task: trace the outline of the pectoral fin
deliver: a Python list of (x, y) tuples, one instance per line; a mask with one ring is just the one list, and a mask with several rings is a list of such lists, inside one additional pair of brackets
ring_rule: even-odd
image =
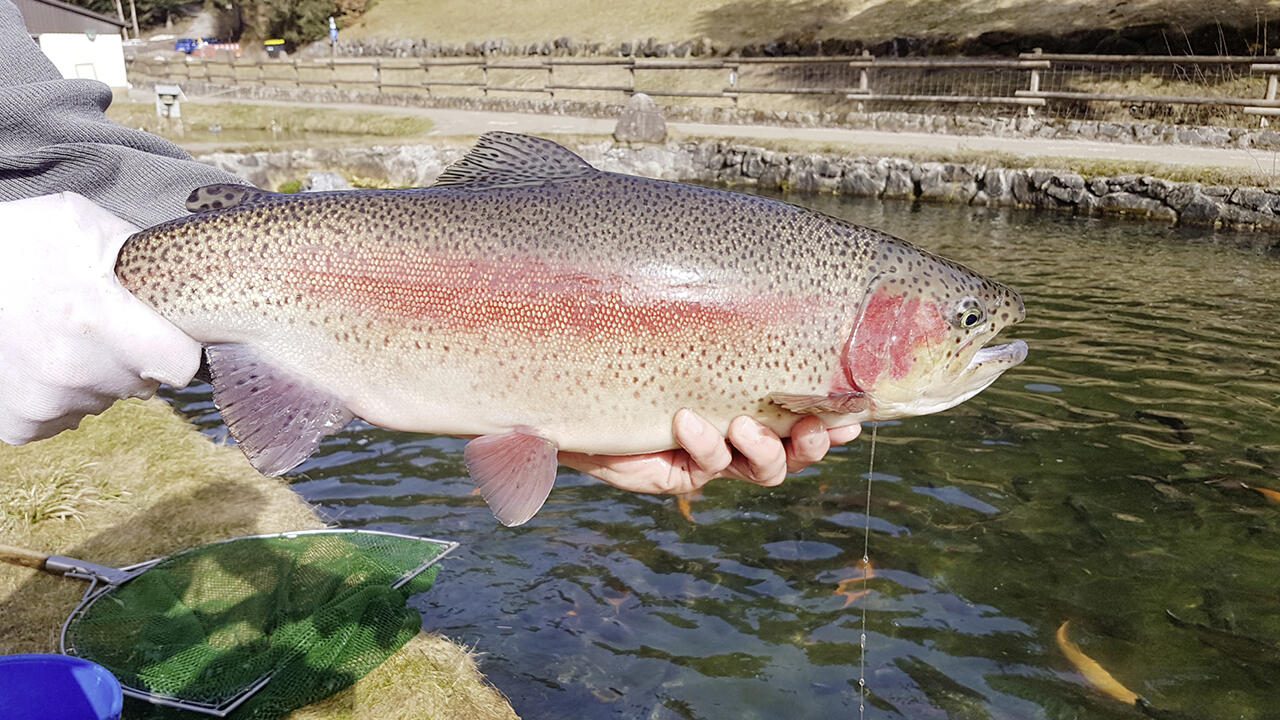
[(214, 344), (206, 347), (213, 391), (213, 400), (229, 430), (252, 465), (264, 475), (277, 476), (298, 465), (312, 453), (323, 438), (340, 430), (354, 417), (340, 399), (309, 382), (275, 366), (249, 344)]
[(825, 395), (814, 395), (779, 393), (770, 393), (769, 400), (789, 411), (801, 414), (835, 413), (840, 414), (851, 414), (866, 410), (869, 406), (869, 401), (864, 392), (848, 392), (844, 393), (832, 393)]
[(557, 446), (550, 441), (527, 432), (517, 430), (501, 435), (487, 435), (472, 440), (465, 446), (464, 457), (466, 466), (482, 496), (497, 519), (505, 526), (516, 526), (527, 522), (542, 507), (554, 484), (557, 465)]

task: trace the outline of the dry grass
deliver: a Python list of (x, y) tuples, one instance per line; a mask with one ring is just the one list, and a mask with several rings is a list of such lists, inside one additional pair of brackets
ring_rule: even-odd
[(806, 40), (851, 37), (874, 42), (898, 36), (948, 35), (968, 37), (991, 31), (1066, 33), (1076, 29), (1113, 28), (1167, 22), (1190, 29), (1215, 22), (1245, 28), (1254, 27), (1260, 18), (1280, 18), (1280, 7), (1267, 0), (1244, 0), (1228, 3), (1207, 3), (1196, 0), (1132, 0), (1123, 4), (1105, 0), (1080, 0), (1048, 3), (1037, 0), (651, 0), (607, 4), (589, 0), (534, 1), (522, 0), (439, 0), (428, 4), (415, 0), (377, 0), (363, 18), (342, 33), (349, 37), (422, 37), (453, 44), (503, 38), (519, 43), (539, 42), (565, 36), (582, 41), (616, 43), (654, 37), (667, 42), (705, 36), (722, 45), (740, 45), (782, 39)]
[(259, 104), (232, 102), (183, 102), (181, 131), (178, 124), (158, 118), (152, 103), (116, 101), (105, 114), (114, 122), (162, 136), (187, 148), (207, 152), (218, 150), (248, 151), (252, 150), (301, 148), (323, 145), (369, 143), (388, 141), (406, 142), (423, 139), (434, 125), (427, 117), (381, 109), (364, 111), (279, 104)]
[[(214, 445), (159, 400), (120, 402), (102, 416), (87, 418), (78, 430), (23, 447), (0, 446), (0, 476), (6, 479), (0, 526), (0, 543), (14, 545), (118, 566), (165, 555), (189, 547), (240, 535), (322, 527), (317, 514), (281, 481), (258, 476), (235, 448)], [(499, 693), (483, 681), (469, 652), (440, 636), (420, 634), (387, 662), (346, 691), (294, 714), (298, 719), (345, 718), (374, 720), (384, 718), (509, 718), (516, 717)], [(58, 627), (84, 591), (81, 582), (53, 577), (24, 568), (0, 565), (0, 653), (56, 651)], [(448, 582), (447, 568), (440, 581)]]

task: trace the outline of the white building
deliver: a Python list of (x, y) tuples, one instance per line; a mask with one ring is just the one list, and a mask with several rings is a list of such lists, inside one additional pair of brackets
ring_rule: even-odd
[(126, 25), (123, 21), (55, 0), (13, 0), (23, 17), (29, 33), (37, 42), (41, 50), (65, 78), (79, 78), (96, 79), (114, 88), (129, 87), (126, 75), (121, 30)]

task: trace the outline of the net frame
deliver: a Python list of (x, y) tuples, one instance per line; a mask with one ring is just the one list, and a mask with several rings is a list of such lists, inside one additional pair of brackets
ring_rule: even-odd
[[(398, 533), (361, 529), (324, 528), (233, 537), (187, 549), (173, 554), (117, 568), (109, 568), (67, 558), (57, 558), (75, 564), (78, 568), (61, 574), (65, 576), (90, 581), (80, 602), (69, 614), (62, 624), (59, 640), (59, 651), (66, 655), (80, 657), (73, 643), (68, 643), (68, 631), (75, 621), (85, 615), (95, 603), (158, 564), (197, 551), (204, 551), (216, 546), (247, 540), (283, 538), (287, 539), (316, 535), (370, 535), (418, 541), (438, 547), (434, 555), (416, 567), (404, 572), (389, 587), (393, 589), (400, 588), (437, 563), (459, 546), (457, 542)], [(223, 718), (234, 711), (269, 683), (277, 671), (292, 658), (285, 657), (262, 676), (219, 704), (204, 703), (168, 696), (131, 686), (122, 681), (121, 686), (124, 695), (150, 703)]]

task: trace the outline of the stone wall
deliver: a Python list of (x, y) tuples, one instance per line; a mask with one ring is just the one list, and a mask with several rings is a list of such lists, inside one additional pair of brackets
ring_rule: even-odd
[[(1249, 148), (1280, 152), (1280, 129), (1091, 121), (1030, 117), (981, 117), (898, 112), (858, 112), (772, 111), (745, 109), (665, 105), (661, 108), (668, 121), (799, 127), (839, 127), (896, 132), (915, 132), (972, 136), (1017, 137), (1138, 143), (1143, 144)], [(500, 111), (617, 119), (625, 106), (619, 103), (570, 101), (521, 97), (474, 97), (377, 92), (308, 86), (304, 88), (246, 85), (229, 86), (192, 80), (181, 83), (186, 92), (201, 95), (216, 94), (246, 99), (288, 100), (318, 104), (351, 103), (409, 107), (437, 107), (483, 111)], [(134, 81), (143, 87), (155, 81), (138, 78)]]
[(832, 155), (784, 153), (722, 142), (707, 141), (683, 148), (692, 155), (693, 179), (735, 185), (753, 185), (773, 189), (832, 192), (855, 196), (913, 199), (989, 206), (1043, 208), (1085, 215), (1123, 215), (1180, 224), (1221, 226), (1251, 229), (1280, 229), (1280, 191), (1253, 187), (1232, 187), (1191, 182), (1175, 182), (1145, 175), (1129, 174), (1089, 178), (1070, 171), (1043, 169), (1012, 169), (980, 165)]
[[(1089, 178), (1069, 171), (1042, 169), (1012, 169), (973, 164), (918, 162), (901, 158), (782, 152), (717, 140), (651, 146), (631, 146), (607, 140), (572, 148), (599, 169), (667, 179), (802, 192), (827, 192), (855, 196), (960, 203), (985, 206), (1039, 208), (1090, 216), (1117, 215), (1169, 223), (1264, 230), (1280, 230), (1280, 190), (1177, 182), (1136, 174)], [(288, 180), (297, 180), (312, 170), (329, 170), (394, 186), (423, 186), (431, 184), (444, 168), (462, 156), (466, 147), (413, 145), (350, 149), (314, 149), (288, 152), (216, 153), (198, 159), (243, 176), (261, 187), (273, 188)]]

